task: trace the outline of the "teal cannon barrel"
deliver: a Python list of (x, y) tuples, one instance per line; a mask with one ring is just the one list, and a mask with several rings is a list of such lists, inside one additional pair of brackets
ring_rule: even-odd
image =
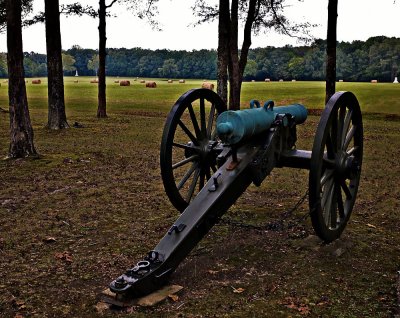
[(296, 124), (301, 124), (306, 120), (308, 111), (302, 104), (296, 104), (285, 106), (274, 107), (273, 101), (267, 101), (262, 108), (257, 100), (252, 100), (250, 103), (250, 109), (234, 111), (226, 111), (220, 114), (217, 120), (217, 134), (223, 143), (233, 145), (252, 137), (269, 129), (275, 121), (279, 115), (285, 115), (290, 114), (293, 118)]

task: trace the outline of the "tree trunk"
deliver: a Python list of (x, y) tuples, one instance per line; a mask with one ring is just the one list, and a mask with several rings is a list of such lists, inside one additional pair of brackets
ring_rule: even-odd
[(22, 35), (21, 18), (21, 0), (6, 0), (7, 24), (7, 46), (8, 52), (7, 56), (9, 80), (9, 87), (8, 87), (10, 111), (10, 144), (8, 156), (11, 158), (20, 158), (37, 154), (34, 146), (33, 139), (34, 136), (29, 114), (24, 75), (23, 60)]
[(229, 95), (230, 95), (229, 102), (229, 110), (235, 110), (240, 109), (241, 78), (240, 73), (239, 65), (238, 44), (238, 0), (232, 0), (231, 9), (231, 16), (229, 38), (229, 67), (228, 65), (229, 75), (230, 88)]
[(98, 104), (97, 117), (102, 118), (107, 117), (106, 108), (106, 77), (105, 73), (106, 61), (106, 12), (107, 8), (106, 7), (105, 0), (99, 0), (99, 25), (98, 29), (99, 31), (99, 59), (98, 82)]
[(219, 19), (218, 32), (217, 71), (217, 93), (227, 105), (228, 103), (228, 76), (227, 72), (229, 57), (228, 53), (229, 47), (229, 27), (230, 22), (229, 11), (229, 0), (219, 0)]
[(326, 92), (325, 103), (327, 103), (330, 97), (335, 93), (336, 75), (336, 50), (337, 28), (337, 12), (338, 0), (329, 0), (328, 7), (328, 16), (327, 39), (327, 47), (326, 70)]
[(52, 129), (61, 129), (69, 127), (66, 117), (65, 108), (63, 72), (61, 45), (59, 2), (58, 0), (45, 0), (45, 14), (46, 36), (47, 58), (48, 82), (48, 119), (47, 128)]

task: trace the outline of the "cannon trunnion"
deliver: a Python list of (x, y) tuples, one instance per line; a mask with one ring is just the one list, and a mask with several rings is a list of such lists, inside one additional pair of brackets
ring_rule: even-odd
[(363, 130), (361, 113), (357, 98), (350, 92), (340, 92), (333, 95), (326, 105), (317, 128), (312, 151), (296, 149), (296, 125), (304, 122), (307, 117), (307, 109), (299, 104), (275, 107), (272, 101), (267, 101), (262, 108), (257, 100), (251, 101), (249, 110), (227, 111), (224, 103), (213, 91), (206, 89), (193, 89), (182, 95), (174, 105), (166, 120), (160, 150), (161, 173), (166, 193), (173, 205), (182, 213), (156, 247), (132, 268), (110, 283), (110, 289), (117, 294), (129, 294), (135, 296), (147, 294), (159, 288), (187, 255), (208, 232), (252, 182), (258, 187), (274, 167), (291, 167), (309, 170), (309, 205), (312, 224), (317, 235), (327, 242), (337, 239), (345, 228), (355, 203), (361, 172), (363, 145)]

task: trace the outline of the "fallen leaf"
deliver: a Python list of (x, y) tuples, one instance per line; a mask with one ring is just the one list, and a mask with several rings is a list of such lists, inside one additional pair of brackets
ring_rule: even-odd
[(47, 237), (43, 239), (43, 242), (48, 243), (52, 243), (56, 242), (56, 239), (53, 237)]
[(55, 257), (58, 259), (59, 259), (68, 263), (72, 263), (73, 261), (72, 255), (67, 251), (63, 251), (65, 252), (59, 252), (55, 253)]
[(179, 296), (174, 294), (171, 294), (167, 296), (174, 302), (177, 302), (179, 300)]
[(234, 288), (232, 285), (231, 288), (232, 288), (234, 293), (242, 293), (246, 290), (245, 289), (241, 288)]

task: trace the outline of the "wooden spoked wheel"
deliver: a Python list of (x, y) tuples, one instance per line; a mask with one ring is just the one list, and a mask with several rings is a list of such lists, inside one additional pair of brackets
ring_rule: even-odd
[(310, 165), (309, 184), (309, 199), (310, 213), (313, 227), (317, 235), (326, 242), (330, 242), (338, 238), (346, 226), (354, 206), (360, 179), (363, 151), (363, 132), (362, 117), (359, 104), (355, 96), (349, 92), (339, 92), (334, 94), (328, 102), (321, 116), (314, 141)]
[(161, 175), (166, 193), (173, 205), (181, 212), (187, 207), (189, 203), (204, 186), (206, 182), (217, 169), (216, 159), (218, 155), (222, 150), (222, 144), (216, 139), (215, 128), (216, 117), (221, 113), (226, 110), (226, 105), (217, 94), (208, 89), (194, 89), (187, 92), (179, 98), (171, 110), (167, 118), (164, 128), (161, 145), (160, 154)]

